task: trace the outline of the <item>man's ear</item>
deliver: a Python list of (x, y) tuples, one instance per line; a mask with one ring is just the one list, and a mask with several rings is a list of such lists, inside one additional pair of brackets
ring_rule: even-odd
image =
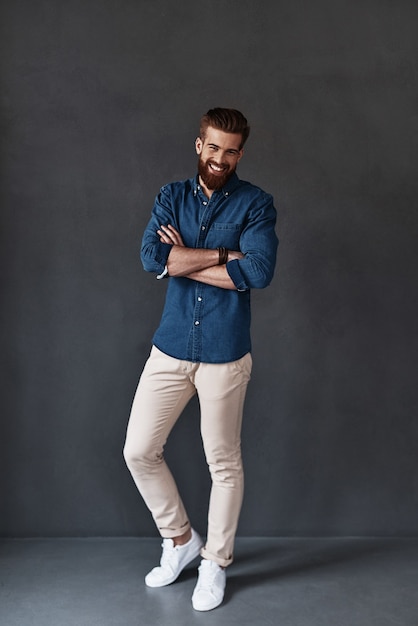
[(195, 141), (195, 146), (196, 152), (199, 156), (201, 154), (203, 146), (203, 142), (201, 138), (199, 137), (197, 137)]

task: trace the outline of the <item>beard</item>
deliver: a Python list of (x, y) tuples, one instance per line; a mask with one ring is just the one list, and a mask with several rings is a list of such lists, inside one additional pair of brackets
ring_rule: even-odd
[[(229, 165), (224, 163), (218, 164), (210, 159), (203, 161), (201, 155), (198, 160), (198, 173), (205, 186), (212, 191), (221, 189), (226, 183), (235, 171), (235, 167), (231, 169)], [(222, 174), (217, 175), (212, 172), (209, 166), (210, 163), (223, 167), (224, 169)]]

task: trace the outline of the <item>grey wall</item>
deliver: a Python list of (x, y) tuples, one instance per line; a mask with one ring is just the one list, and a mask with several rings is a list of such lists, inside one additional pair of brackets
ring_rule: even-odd
[[(243, 435), (247, 487), (240, 534), (417, 534), (418, 498), (416, 352), (417, 191), (417, 6), (416, 1), (344, 0), (246, 1), (93, 0), (77, 1), (4, 0), (1, 6), (2, 119), (1, 250), (2, 296), (1, 534), (6, 535), (156, 535), (154, 527), (123, 463), (121, 453), (131, 401), (162, 306), (165, 287), (143, 272), (138, 259), (139, 242), (160, 185), (195, 174), (194, 140), (200, 115), (212, 106), (240, 107), (252, 123), (252, 133), (239, 174), (274, 194), (279, 213), (280, 249), (277, 274), (269, 289), (254, 293), (253, 333), (255, 366), (246, 408)], [(174, 431), (167, 453), (196, 527), (204, 533), (209, 482), (199, 438), (197, 405), (193, 401)]]

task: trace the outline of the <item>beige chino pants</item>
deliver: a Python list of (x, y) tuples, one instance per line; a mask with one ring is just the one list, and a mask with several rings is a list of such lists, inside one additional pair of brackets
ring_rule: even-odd
[(173, 358), (163, 353), (154, 346), (142, 373), (132, 406), (124, 451), (125, 460), (139, 491), (152, 514), (161, 536), (165, 538), (171, 538), (184, 534), (190, 527), (190, 522), (172, 475), (164, 459), (163, 452), (166, 441), (179, 416), (191, 398), (197, 393), (200, 405), (201, 419), (201, 431), (204, 449), (212, 480), (208, 519), (207, 542), (201, 553), (203, 557), (212, 560), (225, 567), (232, 563), (234, 542), (243, 496), (243, 473), (241, 453), (241, 428), (244, 400), (253, 362), (249, 353), (237, 361), (222, 364), (194, 363)]

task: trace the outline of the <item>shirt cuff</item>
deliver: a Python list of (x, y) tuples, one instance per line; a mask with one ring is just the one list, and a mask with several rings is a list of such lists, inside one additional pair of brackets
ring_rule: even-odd
[(238, 291), (246, 291), (250, 289), (246, 282), (245, 278), (240, 268), (238, 258), (228, 262), (226, 266), (227, 271), (237, 290)]
[(172, 244), (168, 244), (161, 242), (157, 242), (156, 247), (155, 245), (154, 251), (155, 259), (163, 265), (166, 265), (168, 257), (170, 253), (173, 246)]

